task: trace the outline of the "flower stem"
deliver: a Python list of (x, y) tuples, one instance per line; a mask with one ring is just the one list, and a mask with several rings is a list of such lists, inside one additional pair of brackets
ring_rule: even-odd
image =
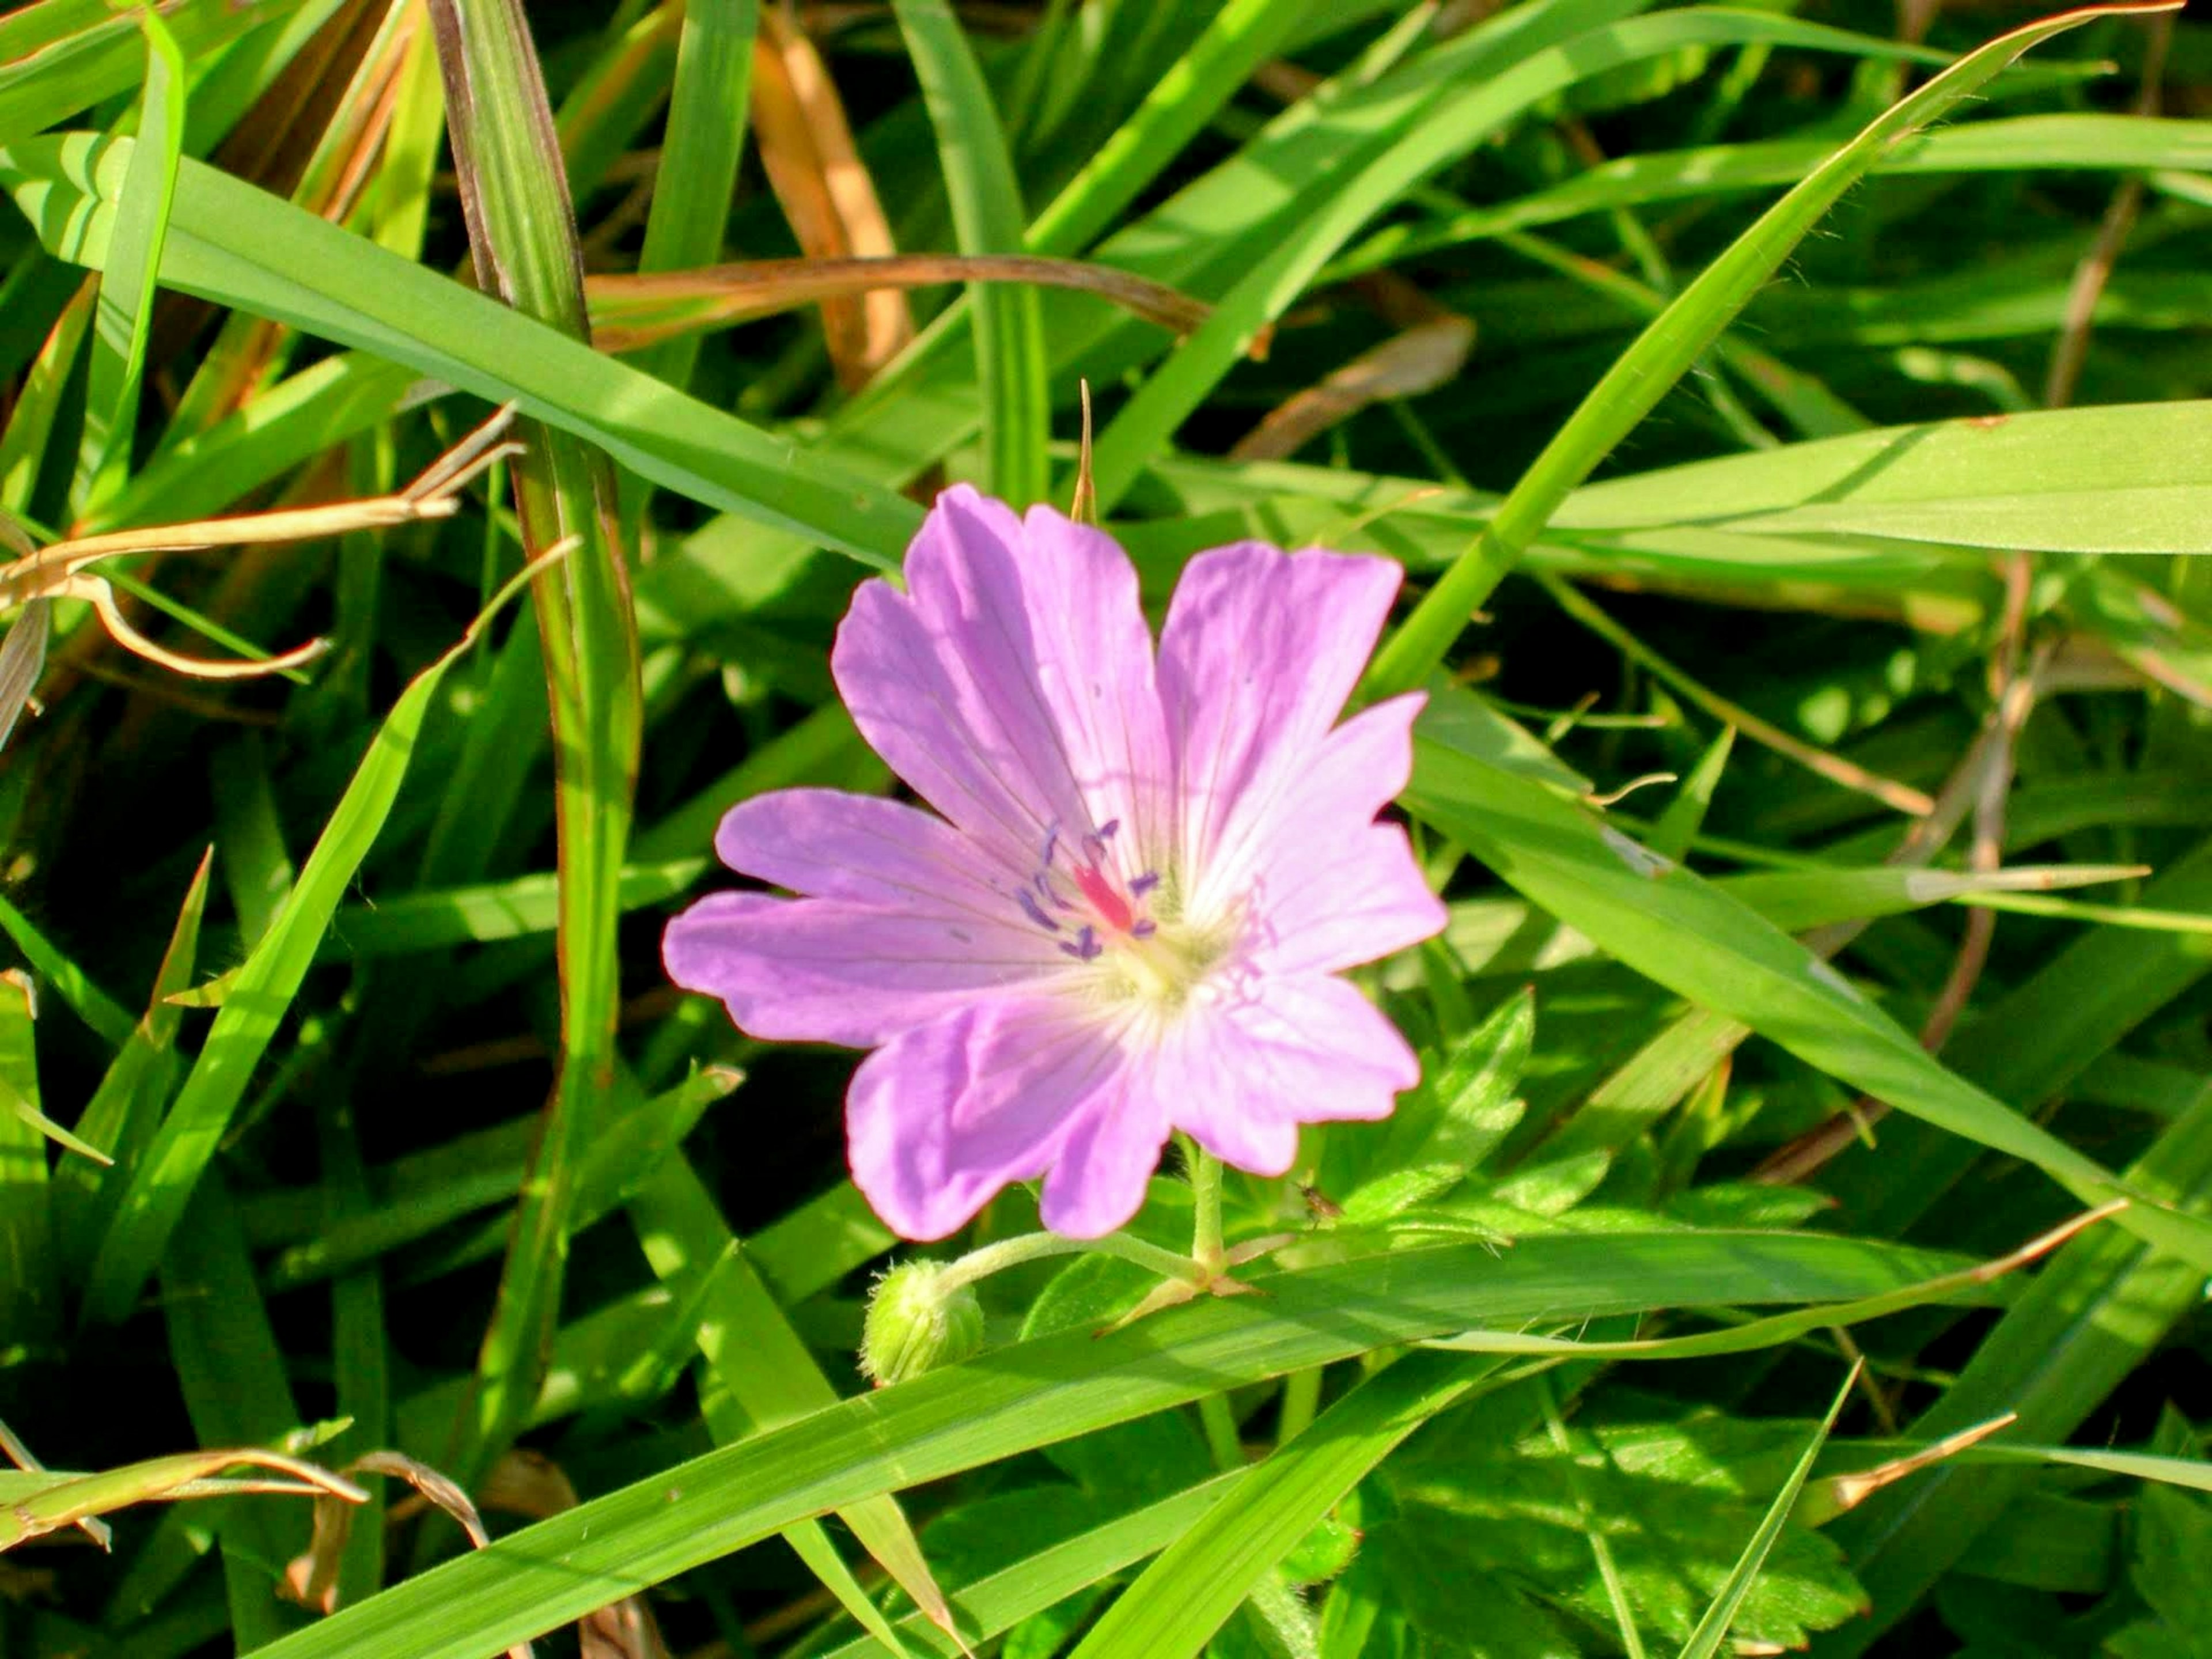
[(1222, 1169), (1218, 1161), (1187, 1137), (1183, 1137), (1182, 1145), (1194, 1195), (1194, 1223), (1192, 1257), (1206, 1280), (1219, 1276), (1226, 1266), (1222, 1217)]
[(1117, 1232), (1091, 1240), (1042, 1231), (1003, 1240), (973, 1251), (951, 1264), (942, 1282), (946, 1289), (969, 1285), (992, 1274), (1033, 1261), (1079, 1253), (1097, 1253), (1116, 1256), (1163, 1277), (1194, 1285), (1204, 1283), (1199, 1269), (1191, 1261), (1128, 1234)]

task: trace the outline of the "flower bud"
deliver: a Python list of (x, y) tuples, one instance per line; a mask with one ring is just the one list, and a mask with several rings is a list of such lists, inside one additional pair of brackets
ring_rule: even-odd
[(895, 1384), (944, 1365), (957, 1364), (980, 1350), (984, 1338), (984, 1316), (979, 1299), (966, 1284), (947, 1282), (951, 1270), (944, 1263), (914, 1260), (896, 1267), (877, 1281), (866, 1315), (860, 1364), (864, 1374), (879, 1386)]

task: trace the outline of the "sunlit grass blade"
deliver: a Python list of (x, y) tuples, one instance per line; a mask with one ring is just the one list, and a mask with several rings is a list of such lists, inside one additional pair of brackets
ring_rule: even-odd
[(1859, 1367), (1855, 1364), (1837, 1394), (1833, 1404), (1724, 1583), (1680, 1653), (1680, 1659), (1712, 1659), (1726, 1642), (1729, 1630), (1774, 1544), (1786, 1524), (1814, 1464), (1858, 1379)]
[[(1527, 7), (1504, 14), (1431, 56), (1436, 61), (1460, 56), (1463, 82), (1446, 80), (1427, 64), (1428, 75), (1407, 74), (1414, 113), (1401, 142), (1354, 152), (1334, 167), (1315, 210), (1261, 250), (1219, 301), (1215, 318), (1153, 374), (1100, 436), (1093, 462), (1101, 507), (1110, 511), (1189, 413), (1204, 400), (1264, 324), (1273, 321), (1308, 287), (1326, 262), (1359, 228), (1439, 166), (1540, 101), (1597, 74), (1690, 46), (1763, 39), (1824, 48), (1886, 54), (1898, 50), (1888, 44), (1778, 17), (1693, 9), (1616, 21), (1608, 15), (1640, 7), (1595, 7), (1585, 1), (1565, 8)], [(1431, 652), (1390, 665), (1377, 693), (1410, 689), (1441, 659), (1449, 635)], [(1623, 371), (1618, 384), (1649, 390), (1648, 409), (1711, 342), (1701, 337), (1675, 372), (1654, 385)], [(1555, 489), (1560, 498), (1597, 462), (1599, 449)], [(1754, 281), (1715, 323), (1715, 333), (1756, 289)], [(1461, 605), (1453, 634), (1476, 600)], [(1536, 518), (1522, 540), (1531, 540), (1543, 520)], [(1612, 406), (1594, 393), (1589, 405)]]
[(1031, 1342), (833, 1407), (588, 1504), (505, 1540), (500, 1551), (451, 1562), (268, 1649), (271, 1659), (342, 1659), (366, 1639), (404, 1645), (415, 1659), (470, 1659), (762, 1538), (797, 1519), (1281, 1373), (1480, 1323), (1517, 1321), (1568, 1306), (1593, 1316), (1763, 1300), (1848, 1300), (1926, 1279), (1940, 1264), (1922, 1253), (1833, 1237), (1679, 1232), (1528, 1238), (1498, 1256), (1480, 1245), (1425, 1250), (1255, 1279), (1268, 1293), (1174, 1309), (1101, 1338), (1084, 1331)]
[[(161, 273), (162, 284), (285, 321), (307, 332), (367, 349), (576, 434), (647, 478), (717, 507), (806, 535), (887, 568), (895, 566), (921, 514), (915, 506), (683, 394), (561, 332), (190, 159), (180, 163)], [(0, 178), (64, 258), (96, 267), (106, 261), (113, 211), (131, 147), (129, 141), (78, 136), (32, 140), (0, 152)]]
[[(673, 1288), (689, 1288), (697, 1299), (693, 1339), (700, 1355), (746, 1421), (731, 1422), (731, 1413), (709, 1411), (709, 1427), (723, 1444), (751, 1431), (777, 1428), (835, 1403), (839, 1395), (811, 1356), (750, 1259), (716, 1213), (711, 1197), (688, 1165), (672, 1161), (641, 1188), (631, 1205), (631, 1218), (654, 1274)], [(896, 1499), (885, 1494), (848, 1507), (841, 1514), (855, 1535), (939, 1629), (952, 1628), (950, 1611), (904, 1513)], [(815, 1538), (793, 1538), (794, 1547), (819, 1553)]]
[[(1686, 870), (1661, 859), (1581, 807), (1506, 769), (1418, 738), (1415, 781), (1405, 797), (1409, 810), (1450, 835), (1530, 899), (1649, 977), (1759, 1032), (1809, 1062), (1948, 1132), (2026, 1159), (2092, 1204), (2126, 1194), (2109, 1171), (1940, 1064), (1820, 957)], [(2124, 1212), (2121, 1224), (2191, 1259), (2212, 1266), (2212, 1226), (2148, 1202)]]
[[(994, 100), (958, 21), (945, 0), (892, 0), (936, 131), (955, 230), (963, 254), (1018, 254), (1023, 251), (1026, 214)], [(1050, 404), (1041, 311), (1036, 295), (1024, 289), (992, 287), (970, 291), (975, 316), (977, 379), (987, 390), (984, 409), (984, 488), (1019, 508), (1041, 499), (1047, 489)]]
[(33, 994), (29, 980), (18, 971), (0, 975), (0, 1086), (7, 1097), (0, 1099), (0, 1328), (9, 1343), (43, 1346), (59, 1327), (60, 1279), (53, 1243), (48, 1138), (43, 1130), (33, 1019)]
[(1442, 659), (1474, 609), (1521, 557), (1574, 489), (1665, 395), (1772, 276), (1790, 252), (1889, 147), (1940, 118), (2035, 45), (2100, 18), (2172, 11), (2171, 0), (2076, 9), (2013, 31), (1956, 62), (1880, 117), (1778, 203), (1697, 278), (1615, 363), (1523, 475), (1481, 536), (1437, 581), (1376, 659), (1365, 684), (1369, 696), (1387, 696), (1419, 684)]
[(1336, 1402), (1299, 1436), (1282, 1446), (1154, 1561), (1121, 1595), (1074, 1651), (1075, 1659), (1194, 1659), (1249, 1592), (1360, 1480), (1418, 1428), (1476, 1389), (1504, 1362), (1455, 1360), (1436, 1353), (1401, 1357)]
[[(699, 0), (683, 8), (669, 111), (636, 270), (641, 276), (717, 264), (721, 260), (749, 109), (751, 74), (758, 23), (758, 0)], [(679, 391), (689, 389), (702, 342), (694, 336), (678, 336), (658, 344), (637, 365)], [(650, 489), (642, 488), (624, 495), (626, 542), (642, 522)]]
[(129, 467), (161, 258), (184, 134), (186, 66), (178, 43), (158, 14), (149, 10), (139, 16), (147, 47), (147, 65), (136, 143), (119, 198), (94, 325), (84, 427), (72, 497), (78, 514), (115, 491)]
[[(1941, 1401), (1911, 1425), (1914, 1435), (1933, 1440), (2006, 1410), (2018, 1413), (2021, 1437), (2054, 1444), (2068, 1438), (2203, 1296), (2203, 1270), (2110, 1229), (2100, 1229), (2060, 1251), (1984, 1342)], [(1827, 1638), (1840, 1653), (1862, 1652), (1903, 1615), (1977, 1536), (2003, 1516), (2008, 1502), (2024, 1489), (2025, 1474), (1944, 1463), (1878, 1493), (1835, 1525), (1873, 1601), (1872, 1618)], [(2127, 1172), (2129, 1182), (2163, 1200), (2202, 1209), (2212, 1190), (2212, 1091), (2206, 1091)]]
[(109, 1218), (89, 1269), (82, 1310), (87, 1322), (112, 1323), (127, 1316), (159, 1260), (308, 969), (328, 922), (385, 822), (442, 678), (517, 589), (511, 583), (456, 645), (412, 680), (386, 717), (304, 866), (289, 902), (237, 975), (177, 1098)]
[(1982, 1287), (2050, 1254), (2117, 1209), (2117, 1204), (2078, 1217), (2002, 1258), (1939, 1276), (1918, 1285), (1849, 1304), (1772, 1316), (1712, 1331), (1674, 1337), (1602, 1340), (1498, 1331), (1474, 1331), (1425, 1343), (1427, 1347), (1458, 1352), (1599, 1358), (1687, 1359), (1747, 1352), (1792, 1341), (1808, 1333), (1844, 1327), (1936, 1302), (1983, 1300)]

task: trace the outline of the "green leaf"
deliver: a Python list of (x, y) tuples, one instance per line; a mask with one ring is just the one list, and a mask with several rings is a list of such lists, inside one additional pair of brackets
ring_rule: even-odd
[[(1443, 1638), (1492, 1601), (1517, 1611), (1524, 1626), (1546, 1609), (1574, 1623), (1582, 1641), (1553, 1640), (1554, 1650), (1577, 1651), (1617, 1639), (1620, 1614), (1591, 1542), (1601, 1540), (1628, 1612), (1646, 1637), (1676, 1644), (1686, 1639), (1728, 1577), (1765, 1509), (1762, 1496), (1786, 1479), (1805, 1443), (1803, 1424), (1734, 1417), (1705, 1407), (1674, 1413), (1662, 1401), (1591, 1394), (1571, 1425), (1555, 1435), (1539, 1417), (1515, 1413), (1504, 1395), (1488, 1410), (1462, 1413), (1413, 1443), (1383, 1471), (1380, 1484), (1391, 1498), (1397, 1518), (1375, 1530), (1363, 1555), (1375, 1557), (1419, 1621)], [(1737, 1634), (1749, 1640), (1796, 1649), (1814, 1632), (1849, 1620), (1864, 1600), (1833, 1543), (1794, 1519), (1782, 1531), (1739, 1613)], [(1436, 1588), (1417, 1594), (1405, 1581), (1425, 1557)]]
[(1423, 1081), (1411, 1097), (1401, 1102), (1381, 1143), (1368, 1155), (1370, 1175), (1341, 1200), (1346, 1221), (1355, 1224), (1376, 1222), (1449, 1192), (1480, 1165), (1519, 1121), (1523, 1108), (1512, 1096), (1528, 1059), (1534, 1030), (1534, 997), (1525, 990), (1500, 1006), (1483, 1023), (1458, 1041), (1441, 1062), (1425, 1064)]
[(1828, 1413), (1739, 1559), (1723, 1588), (1680, 1650), (1680, 1659), (1711, 1659), (1724, 1643), (1778, 1539), (1781, 1535), (1814, 1462), (1858, 1380), (1856, 1365), (1839, 1389)]

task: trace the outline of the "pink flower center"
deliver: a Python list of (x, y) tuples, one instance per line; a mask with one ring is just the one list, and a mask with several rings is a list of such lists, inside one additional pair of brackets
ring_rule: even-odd
[(1080, 860), (1063, 855), (1060, 832), (1055, 828), (1047, 837), (1039, 866), (1014, 896), (1029, 921), (1058, 938), (1059, 950), (1079, 961), (1090, 962), (1103, 955), (1109, 940), (1139, 941), (1152, 938), (1158, 927), (1146, 911), (1145, 900), (1159, 882), (1158, 873), (1148, 872), (1124, 884), (1110, 866), (1109, 848), (1121, 826), (1116, 818), (1079, 837)]

